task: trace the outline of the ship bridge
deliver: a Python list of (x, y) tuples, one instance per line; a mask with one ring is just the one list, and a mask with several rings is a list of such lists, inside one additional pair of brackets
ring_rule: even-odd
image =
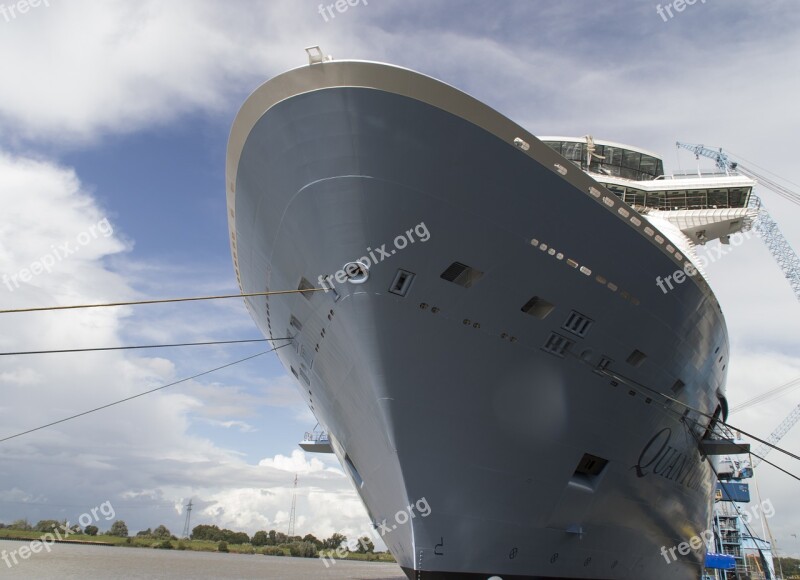
[[(751, 229), (757, 211), (748, 207), (755, 181), (745, 175), (724, 171), (665, 174), (661, 157), (646, 150), (610, 141), (596, 140), (590, 136), (578, 137), (541, 137), (542, 142), (577, 166), (652, 222), (661, 227), (667, 222), (682, 232), (692, 244), (702, 244), (715, 239), (727, 244), (731, 234)], [(678, 237), (670, 236), (685, 251), (689, 250)]]
[(638, 148), (609, 141), (595, 140), (589, 136), (580, 138), (568, 137), (540, 137), (541, 141), (585, 171), (602, 175), (617, 177), (637, 181), (644, 181), (653, 180), (664, 175), (663, 160), (654, 153)]
[(631, 206), (666, 211), (746, 208), (756, 182), (745, 175), (728, 173), (724, 171), (665, 174), (662, 159), (646, 150), (608, 141), (595, 140), (588, 136), (579, 138), (569, 137), (540, 137), (544, 143), (586, 172)]

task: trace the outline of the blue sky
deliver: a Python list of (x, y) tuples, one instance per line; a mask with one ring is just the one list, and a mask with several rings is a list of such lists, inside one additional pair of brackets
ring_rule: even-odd
[[(228, 130), (240, 104), (262, 81), (307, 62), (303, 48), (317, 43), (336, 58), (381, 60), (419, 70), (462, 88), (537, 134), (584, 135), (630, 143), (661, 153), (669, 170), (677, 168), (676, 139), (721, 146), (796, 182), (797, 91), (800, 86), (800, 17), (792, 1), (755, 4), (735, 0), (699, 2), (664, 22), (652, 2), (510, 0), (502, 2), (364, 0), (325, 22), (313, 0), (150, 2), (54, 0), (0, 24), (0, 273), (13, 274), (107, 218), (114, 235), (93, 237), (80, 251), (11, 292), (0, 285), (0, 307), (12, 307), (236, 292), (225, 216), (224, 161)], [(242, 365), (95, 415), (0, 444), (0, 521), (76, 516), (108, 499), (133, 530), (164, 524), (178, 532), (183, 526), (182, 503), (195, 499), (194, 521), (253, 531), (285, 527), (294, 473), (300, 473), (299, 531), (325, 535), (363, 531), (367, 516), (334, 460), (303, 455), (295, 444), (315, 422), (273, 354)], [(0, 435), (10, 434), (258, 352), (258, 345), (0, 359)], [(800, 376), (800, 307), (764, 248), (752, 241), (707, 269), (727, 316), (733, 349), (729, 390), (732, 404)], [(242, 304), (235, 301), (3, 317), (0, 350), (259, 337)], [(777, 507), (771, 525), (781, 548), (798, 556), (796, 484), (762, 466), (761, 492)], [(766, 436), (800, 398), (796, 392), (731, 417), (750, 431)], [(765, 200), (795, 247), (800, 247), (799, 208), (764, 194)], [(799, 427), (782, 442), (793, 450), (800, 447)], [(690, 155), (679, 157), (683, 169), (695, 165)], [(798, 468), (773, 455), (785, 468)]]

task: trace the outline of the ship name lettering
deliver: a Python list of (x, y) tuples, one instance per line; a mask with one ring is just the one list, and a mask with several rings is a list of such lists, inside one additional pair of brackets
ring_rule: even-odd
[(697, 469), (699, 463), (692, 459), (685, 453), (678, 450), (670, 445), (672, 430), (666, 427), (654, 435), (642, 450), (634, 467), (637, 477), (642, 478), (651, 474), (657, 475), (691, 489), (698, 489), (702, 478), (702, 470)]

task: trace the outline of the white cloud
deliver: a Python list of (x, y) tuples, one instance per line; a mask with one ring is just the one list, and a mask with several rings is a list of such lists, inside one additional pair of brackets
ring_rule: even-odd
[(53, 1), (50, 8), (33, 11), (3, 27), (0, 52), (10, 54), (25, 46), (24, 58), (4, 58), (4, 78), (21, 80), (0, 85), (0, 118), (22, 138), (52, 139), (60, 142), (91, 139), (106, 132), (132, 132), (173, 120), (176, 115), (192, 112), (218, 111), (228, 104), (231, 94), (250, 90), (272, 70), (306, 63), (303, 47), (329, 35), (312, 14), (317, 10), (309, 4), (309, 13), (297, 10), (297, 2), (252, 2), (232, 8), (228, 3), (204, 0), (161, 2), (146, 0), (141, 2), (72, 0), (68, 2)]
[[(237, 449), (228, 450), (195, 433), (197, 425), (212, 423), (227, 430), (252, 433), (254, 410), (274, 405), (292, 406), (281, 379), (274, 384), (258, 379), (255, 389), (193, 380), (177, 390), (160, 392), (0, 444), (0, 473), (14, 473), (13, 481), (0, 481), (0, 520), (15, 512), (35, 517), (72, 517), (107, 499), (131, 528), (152, 527), (165, 521), (176, 527), (175, 504), (193, 496), (205, 515), (218, 514), (215, 522), (247, 529), (267, 525), (280, 509), (287, 510), (293, 473), (301, 473), (311, 487), (332, 495), (351, 493), (343, 474), (316, 458), (306, 459), (302, 451), (267, 459), (256, 465), (247, 463)], [(170, 358), (143, 355), (141, 351), (12, 357), (0, 357), (0, 412), (1, 438), (170, 382), (188, 374), (182, 367), (205, 368), (213, 366), (202, 352), (178, 365)], [(98, 221), (104, 213), (72, 172), (54, 163), (0, 154), (0, 202), (4, 209), (0, 222), (0, 273), (16, 273), (55, 244)], [(121, 241), (119, 231), (113, 236), (96, 238), (92, 250), (63, 258), (51, 272), (43, 272), (13, 290), (0, 286), (0, 304), (4, 306), (40, 306), (105, 301), (138, 296), (122, 274), (108, 268), (106, 257), (123, 254), (131, 245)], [(28, 314), (3, 314), (4, 331), (0, 337), (0, 349), (17, 350), (124, 344), (127, 327), (142, 322), (127, 309), (96, 309)], [(298, 522), (316, 522), (309, 504), (300, 505)], [(260, 515), (267, 506), (273, 516)]]
[(259, 462), (259, 466), (267, 466), (293, 473), (311, 473), (325, 470), (326, 466), (318, 458), (313, 457), (309, 460), (304, 452), (300, 450), (293, 450), (290, 457), (278, 454), (273, 458), (265, 458)]

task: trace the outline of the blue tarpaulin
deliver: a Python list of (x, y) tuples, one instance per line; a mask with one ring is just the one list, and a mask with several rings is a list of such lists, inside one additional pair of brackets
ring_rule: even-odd
[(735, 558), (731, 555), (707, 553), (705, 561), (705, 567), (712, 569), (721, 569), (725, 570), (730, 569), (735, 569)]

